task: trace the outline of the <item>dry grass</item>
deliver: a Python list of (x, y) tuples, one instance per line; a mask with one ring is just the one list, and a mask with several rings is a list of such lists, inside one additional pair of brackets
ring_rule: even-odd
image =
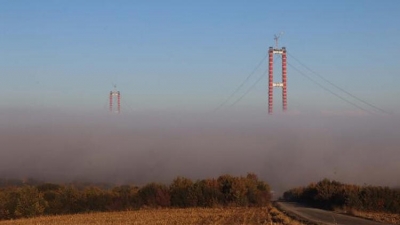
[(365, 218), (379, 222), (388, 223), (393, 224), (400, 225), (400, 215), (398, 214), (383, 213), (373, 212), (363, 212), (355, 210), (350, 210), (349, 213), (350, 214), (358, 217)]
[(144, 209), (133, 211), (106, 213), (99, 213), (57, 216), (41, 217), (29, 219), (22, 219), (10, 221), (1, 221), (0, 225), (47, 225), (54, 224), (65, 225), (88, 224), (99, 225), (107, 224), (111, 225), (140, 224), (214, 224), (264, 224), (273, 225), (286, 224), (297, 225), (301, 224), (290, 219), (273, 207), (251, 208), (240, 207), (238, 208), (200, 208), (178, 209)]

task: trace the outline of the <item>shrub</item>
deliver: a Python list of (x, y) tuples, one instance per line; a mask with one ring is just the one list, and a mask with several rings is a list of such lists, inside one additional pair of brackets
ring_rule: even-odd
[(138, 198), (141, 206), (156, 207), (166, 207), (170, 206), (170, 194), (168, 189), (165, 185), (161, 184), (154, 183), (150, 183), (139, 189), (138, 194)]
[(184, 208), (185, 207), (193, 207), (197, 205), (197, 197), (195, 193), (194, 186), (193, 182), (189, 179), (181, 177), (177, 177), (172, 183), (170, 186), (171, 204), (171, 206)]

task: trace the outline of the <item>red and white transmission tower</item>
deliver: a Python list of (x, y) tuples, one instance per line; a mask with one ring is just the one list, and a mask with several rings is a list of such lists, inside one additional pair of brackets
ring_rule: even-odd
[[(269, 48), (269, 76), (268, 97), (268, 113), (271, 114), (273, 113), (273, 88), (276, 87), (282, 88), (282, 99), (283, 111), (285, 112), (287, 109), (287, 60), (286, 49), (285, 47), (279, 48), (278, 45), (278, 41), (279, 37), (284, 33), (279, 34), (281, 35), (275, 35), (276, 48), (270, 47)], [(282, 56), (282, 82), (274, 82), (273, 75), (273, 62), (274, 54), (277, 54)]]
[[(116, 85), (114, 85), (114, 90), (112, 91), (110, 91), (109, 100), (109, 108), (110, 112), (120, 113), (121, 107), (121, 97), (120, 92), (116, 90)], [(113, 99), (116, 98), (117, 98), (117, 107), (118, 108), (114, 109), (113, 104)]]

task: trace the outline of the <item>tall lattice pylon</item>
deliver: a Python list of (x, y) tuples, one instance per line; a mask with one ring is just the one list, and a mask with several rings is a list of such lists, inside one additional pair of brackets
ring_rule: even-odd
[[(277, 48), (270, 47), (269, 50), (269, 76), (268, 97), (268, 112), (269, 114), (273, 114), (273, 93), (274, 87), (282, 88), (282, 102), (283, 112), (287, 111), (287, 61), (286, 48), (282, 47), (280, 50), (277, 46)], [(273, 62), (274, 54), (278, 54), (282, 56), (282, 81), (280, 82), (274, 82), (273, 75)]]
[[(118, 91), (117, 92), (116, 87), (114, 84), (114, 90), (112, 91), (110, 91), (109, 98), (109, 111), (112, 112), (116, 113), (120, 113), (121, 109), (121, 98), (120, 91)], [(117, 100), (117, 106), (116, 109), (113, 105), (113, 99), (116, 98)]]

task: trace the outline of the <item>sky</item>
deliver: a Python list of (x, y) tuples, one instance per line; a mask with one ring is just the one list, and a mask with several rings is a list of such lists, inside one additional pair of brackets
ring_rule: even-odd
[[(400, 31), (398, 27), (400, 3), (396, 1), (328, 1), (222, 1), (90, 1), (4, 1), (0, 10), (0, 73), (2, 77), (0, 91), (5, 98), (0, 104), (0, 108), (49, 108), (75, 111), (79, 110), (98, 111), (104, 110), (108, 94), (115, 83), (122, 94), (125, 110), (134, 111), (212, 111), (220, 104), (225, 101), (264, 57), (269, 47), (274, 45), (274, 34), (284, 33), (279, 42), (279, 46), (285, 46), (290, 54), (313, 70), (335, 84), (367, 102), (391, 112), (399, 112), (400, 106), (396, 98), (400, 93), (397, 87), (400, 79), (397, 75)], [(360, 110), (322, 89), (297, 72), (293, 67), (288, 67), (288, 99), (290, 111), (307, 113), (312, 112), (330, 111), (339, 112)], [(266, 75), (242, 100), (226, 111), (234, 111), (243, 109), (266, 110), (267, 79)], [(265, 59), (262, 65), (243, 87), (228, 103), (233, 103), (254, 83), (267, 67)], [(314, 75), (289, 56), (288, 62), (308, 75)], [(280, 102), (280, 92), (275, 90), (275, 102)], [(275, 81), (279, 81), (279, 68), (275, 72)], [(275, 67), (280, 68), (279, 60), (275, 60)]]
[[(215, 177), (224, 173), (239, 175), (254, 172), (272, 184), (273, 189), (282, 191), (293, 186), (328, 178), (351, 183), (400, 186), (398, 175), (400, 155), (398, 151), (400, 132), (399, 70), (400, 2), (395, 0), (377, 1), (319, 1), (315, 0), (295, 1), (144, 1), (22, 1), (2, 1), (0, 11), (0, 141), (2, 145), (0, 161), (0, 177), (35, 177), (47, 180), (64, 180), (85, 179), (99, 181), (143, 183), (153, 181), (168, 181), (180, 175), (195, 179)], [(268, 64), (265, 58), (269, 47), (275, 45), (274, 35), (282, 33), (278, 47), (285, 46), (288, 52), (288, 112), (282, 113), (279, 89), (274, 92), (274, 115), (267, 115), (267, 77), (263, 76)], [(121, 114), (116, 115), (108, 113), (108, 96), (114, 84), (122, 94)], [(279, 81), (280, 59), (275, 57), (275, 82)]]

